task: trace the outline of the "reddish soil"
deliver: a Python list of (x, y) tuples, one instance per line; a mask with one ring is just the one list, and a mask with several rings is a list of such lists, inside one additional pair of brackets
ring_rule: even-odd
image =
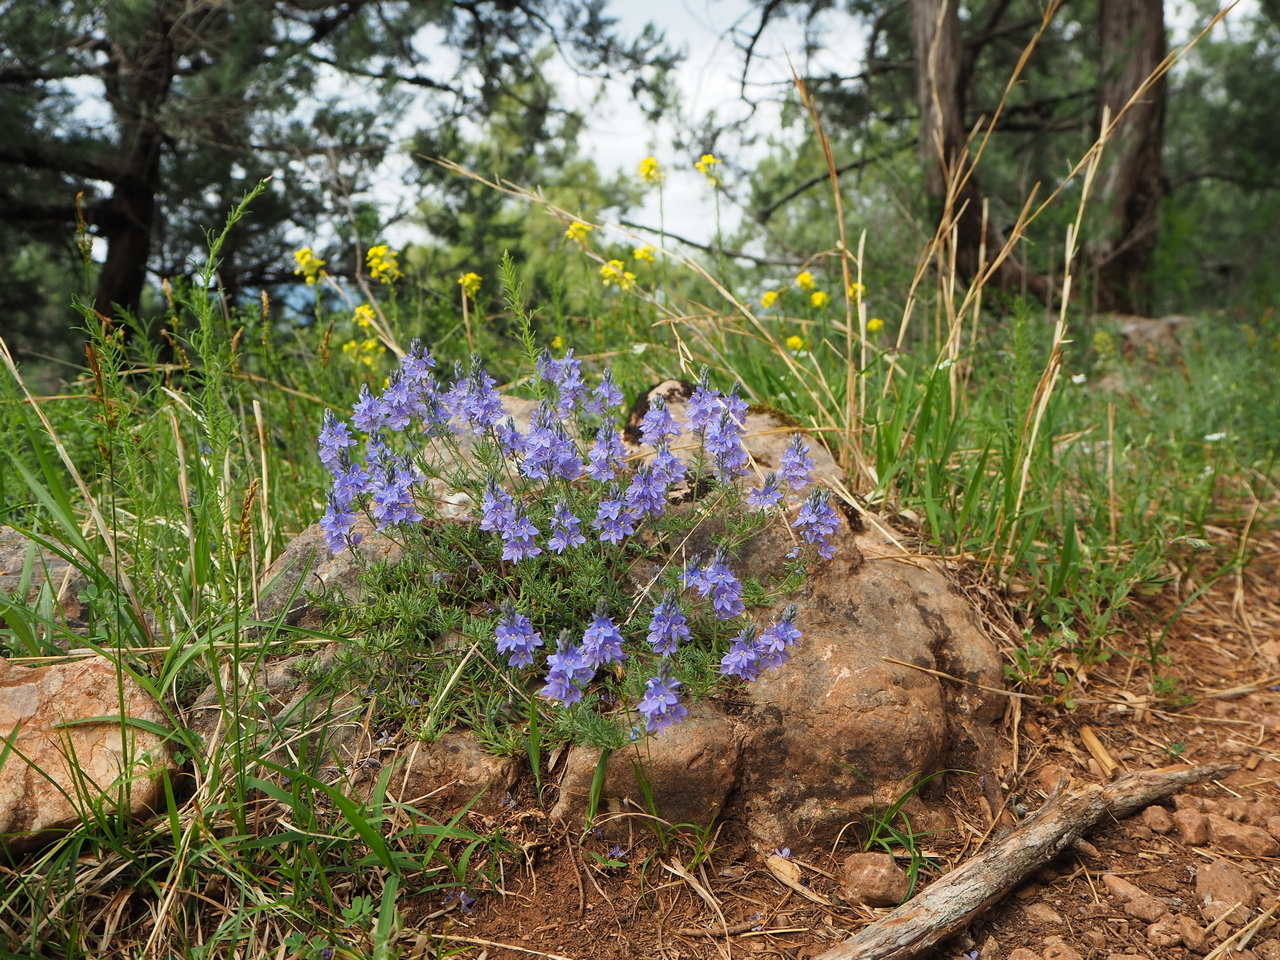
[[(933, 860), (923, 884), (962, 863), (1038, 807), (1059, 781), (1101, 782), (1113, 775), (1177, 763), (1236, 762), (1239, 770), (1125, 821), (1102, 826), (930, 956), (990, 960), (1102, 960), (1117, 958), (1280, 960), (1280, 533), (1251, 539), (1254, 560), (1239, 576), (1223, 579), (1188, 604), (1167, 637), (1162, 675), (1178, 680), (1174, 692), (1155, 698), (1145, 646), (1201, 586), (1187, 574), (1133, 610), (1116, 645), (1123, 652), (1088, 668), (1063, 658), (1054, 667), (1075, 677), (1067, 693), (1054, 680), (1009, 696), (1002, 767), (976, 775), (955, 775), (930, 799), (928, 822), (950, 826), (922, 839)], [(836, 902), (842, 858), (857, 848), (850, 833), (838, 851), (826, 850), (792, 860), (802, 880), (793, 890), (771, 872), (766, 857), (746, 846), (734, 821), (723, 823), (703, 864), (693, 867), (696, 839), (682, 835), (661, 848), (651, 836), (622, 844), (622, 866), (601, 866), (612, 844), (600, 836), (566, 837), (535, 810), (510, 816), (502, 825), (525, 852), (507, 862), (500, 890), (483, 891), (467, 913), (427, 895), (406, 903), (405, 957), (431, 957), (468, 947), (470, 956), (600, 958), (813, 957), (888, 911)], [(1203, 891), (1213, 876), (1249, 901), (1215, 923), (1233, 904), (1202, 904), (1197, 876)]]

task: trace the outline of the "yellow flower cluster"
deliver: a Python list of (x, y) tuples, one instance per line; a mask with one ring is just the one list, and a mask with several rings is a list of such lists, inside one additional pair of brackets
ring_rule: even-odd
[(376, 281), (389, 285), (402, 276), (397, 260), (398, 254), (386, 244), (380, 244), (369, 248), (366, 259), (371, 277)]
[(560, 350), (564, 348), (565, 344), (564, 336), (556, 335), (551, 341), (551, 347), (555, 350)]
[(695, 167), (713, 186), (720, 185), (720, 179), (716, 169), (720, 163), (719, 159), (712, 154), (706, 153), (701, 156), (694, 164)]
[(361, 363), (368, 367), (373, 367), (385, 349), (376, 338), (367, 338), (362, 340), (353, 339), (342, 345), (342, 353), (353, 363)]
[(760, 299), (761, 306), (766, 309), (771, 308), (778, 300), (780, 295), (779, 291), (770, 289), (763, 292)]
[(815, 290), (810, 295), (810, 302), (813, 307), (818, 308), (824, 307), (829, 302), (829, 296), (825, 291), (819, 290)]
[(482, 281), (482, 277), (478, 274), (474, 272), (467, 272), (460, 275), (457, 281), (463, 292), (468, 297), (474, 297), (481, 287)]
[(293, 256), (296, 264), (293, 274), (304, 277), (307, 285), (313, 285), (319, 280), (325, 279), (328, 275), (323, 269), (325, 262), (317, 257), (311, 247), (304, 247), (294, 252)]
[(805, 340), (801, 337), (797, 335), (793, 335), (786, 338), (785, 343), (786, 348), (793, 352), (797, 352), (805, 348), (806, 344)]
[(852, 282), (847, 289), (847, 293), (850, 298), (856, 301), (861, 300), (867, 290), (864, 285), (857, 282)]
[(884, 322), (882, 318), (876, 317), (872, 317), (867, 322), (867, 331), (873, 333), (879, 331), (884, 327)]
[(634, 248), (632, 252), (633, 258), (638, 261), (651, 263), (655, 262), (656, 254), (655, 248), (651, 245), (645, 245)]
[(625, 265), (622, 260), (613, 259), (602, 265), (600, 269), (600, 275), (605, 286), (616, 286), (622, 290), (629, 290), (634, 286), (636, 279), (635, 274), (625, 270)]
[(594, 228), (593, 226), (584, 222), (575, 220), (565, 230), (564, 237), (581, 245), (585, 245), (589, 234)]
[(645, 183), (653, 185), (659, 184), (664, 180), (665, 174), (659, 163), (654, 156), (647, 156), (640, 163), (638, 169), (638, 175)]
[(368, 304), (360, 304), (355, 309), (353, 321), (357, 326), (363, 329), (369, 329), (372, 325), (376, 317), (373, 307)]
[(798, 274), (795, 279), (796, 286), (804, 290), (813, 290), (816, 285), (813, 273), (807, 270)]

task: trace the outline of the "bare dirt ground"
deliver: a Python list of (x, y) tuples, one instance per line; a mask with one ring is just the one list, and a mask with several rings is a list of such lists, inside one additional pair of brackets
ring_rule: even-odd
[[(1107, 823), (1011, 893), (965, 931), (927, 956), (991, 960), (1115, 960), (1120, 958), (1280, 960), (1280, 532), (1251, 537), (1252, 564), (1199, 594), (1201, 584), (1186, 575), (1134, 609), (1115, 645), (1127, 653), (1087, 667), (1062, 659), (1055, 666), (1076, 676), (1066, 698), (1055, 682), (1008, 696), (1001, 769), (948, 776), (945, 787), (930, 791), (923, 848), (932, 858), (922, 885), (957, 866), (1014, 827), (1058, 786), (1104, 781), (1117, 774), (1175, 764), (1232, 761), (1238, 770), (1124, 821)], [(732, 819), (720, 825), (704, 863), (687, 871), (696, 849), (688, 836), (662, 847), (640, 833), (617, 846), (602, 836), (566, 836), (552, 828), (533, 803), (521, 804), (501, 825), (525, 852), (505, 869), (500, 891), (482, 892), (468, 909), (425, 893), (406, 903), (405, 955), (429, 957), (467, 948), (470, 956), (600, 958), (813, 958), (888, 911), (840, 902), (842, 860), (856, 845), (793, 857), (785, 868), (747, 845)], [(1184, 603), (1186, 607), (1168, 635), (1161, 674), (1177, 679), (1176, 689), (1156, 698), (1145, 648)]]

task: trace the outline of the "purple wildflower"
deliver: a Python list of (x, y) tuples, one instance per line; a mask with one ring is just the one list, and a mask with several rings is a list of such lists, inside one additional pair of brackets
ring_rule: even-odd
[(789, 657), (788, 648), (801, 638), (802, 634), (794, 623), (797, 612), (796, 606), (793, 602), (786, 607), (780, 619), (772, 624), (761, 633), (757, 642), (760, 662), (762, 669), (769, 669), (785, 663)]
[(581, 522), (564, 501), (559, 501), (554, 507), (551, 520), (550, 535), (547, 544), (548, 548), (557, 554), (586, 543), (585, 538), (580, 531)]
[(691, 634), (685, 617), (679, 606), (677, 599), (673, 591), (668, 591), (655, 607), (650, 623), (647, 639), (656, 653), (665, 656), (673, 655), (676, 651), (679, 643), (690, 638)]
[(652, 461), (652, 469), (655, 475), (661, 478), (664, 483), (670, 486), (683, 480), (687, 471), (686, 463), (671, 451), (665, 441), (657, 444), (655, 456)]
[(433, 376), (431, 372), (437, 365), (427, 348), (423, 346), (419, 340), (415, 340), (410, 343), (409, 351), (401, 360), (400, 368), (406, 378), (411, 382), (417, 384), (423, 383)]
[(729, 393), (723, 399), (724, 407), (731, 416), (740, 423), (745, 423), (748, 405), (739, 395), (739, 384), (734, 384)]
[(522, 507), (516, 507), (513, 516), (502, 532), (503, 542), (502, 559), (515, 562), (541, 555), (542, 549), (534, 542), (539, 530), (528, 518)]
[(617, 544), (636, 530), (634, 518), (622, 497), (618, 496), (615, 489), (613, 497), (601, 501), (598, 506), (596, 518), (592, 521), (592, 527), (599, 531), (599, 537), (601, 541)]
[(361, 494), (365, 491), (370, 476), (359, 464), (349, 464), (335, 469), (332, 494), (339, 506), (344, 508), (348, 506)]
[(700, 595), (711, 599), (713, 610), (720, 619), (729, 619), (744, 612), (745, 608), (741, 598), (742, 586), (725, 561), (725, 551), (721, 549), (716, 551), (711, 560), (705, 567), (691, 569), (685, 573), (685, 584), (696, 589)]
[(644, 443), (655, 447), (663, 441), (679, 434), (680, 428), (670, 412), (664, 399), (660, 396), (654, 396), (651, 401), (649, 408), (642, 419), (640, 426), (641, 437)]
[(628, 508), (634, 517), (638, 519), (646, 515), (660, 516), (666, 506), (666, 485), (653, 466), (649, 465), (636, 470), (624, 496)]
[(545, 686), (538, 692), (545, 698), (559, 701), (563, 706), (569, 706), (581, 700), (583, 686), (591, 681), (597, 671), (585, 659), (581, 649), (569, 643), (569, 634), (567, 630), (561, 633), (557, 652), (548, 656), (548, 670)]
[(700, 432), (704, 431), (718, 419), (723, 409), (723, 405), (720, 393), (710, 386), (706, 372), (704, 371), (698, 385), (691, 396), (687, 408), (687, 416), (691, 429)]
[(724, 675), (738, 677), (745, 681), (750, 682), (758, 678), (761, 668), (759, 661), (759, 649), (755, 641), (755, 626), (747, 626), (738, 635), (721, 661), (720, 672)]
[(517, 612), (514, 607), (508, 606), (495, 631), (498, 653), (506, 655), (509, 666), (514, 667), (531, 666), (534, 660), (534, 650), (543, 645), (542, 639), (534, 629), (529, 618)]
[(557, 411), (561, 417), (570, 417), (578, 401), (586, 391), (580, 362), (574, 358), (574, 352), (571, 347), (560, 360), (554, 360), (545, 351), (537, 362), (537, 369), (542, 379), (555, 385), (558, 393)]
[(811, 482), (811, 472), (815, 464), (809, 455), (810, 449), (800, 434), (795, 434), (781, 457), (781, 475), (793, 490), (800, 490)]
[(500, 397), (496, 391), (496, 382), (474, 359), (471, 373), (464, 378), (459, 378), (448, 392), (445, 399), (454, 415), (467, 422), (473, 434), (478, 436), (483, 434), (500, 420), (503, 410)]
[(610, 410), (615, 409), (623, 403), (623, 395), (613, 381), (611, 370), (606, 368), (601, 379), (593, 389), (591, 393), (591, 398), (585, 405), (586, 411), (591, 414), (601, 416)]
[(763, 510), (771, 508), (778, 504), (782, 496), (783, 492), (776, 472), (770, 472), (765, 478), (763, 483), (760, 487), (751, 489), (744, 498), (747, 504), (756, 510)]
[(370, 508), (378, 531), (392, 526), (420, 521), (424, 518), (417, 509), (413, 494), (413, 487), (420, 478), (412, 472), (402, 466), (392, 470), (385, 471), (381, 477), (374, 479), (370, 486), (371, 498)]
[(354, 547), (358, 541), (354, 541), (351, 534), (357, 519), (357, 515), (331, 497), (329, 508), (321, 518), (319, 523), (326, 536), (326, 542), (332, 553), (338, 553), (345, 547), (349, 545)]
[(723, 481), (744, 473), (748, 464), (748, 456), (741, 440), (743, 429), (740, 422), (727, 410), (712, 425), (705, 438), (707, 450), (713, 455), (717, 477)]
[(495, 435), (504, 454), (509, 458), (514, 459), (524, 454), (527, 449), (527, 443), (517, 428), (513, 418), (508, 417), (505, 421), (495, 427)]
[(318, 437), (319, 457), (323, 465), (332, 473), (336, 475), (341, 467), (345, 448), (354, 446), (356, 442), (345, 422), (338, 419), (331, 410), (326, 410), (323, 417), (322, 427)]
[(385, 421), (385, 416), (381, 399), (376, 397), (372, 396), (367, 385), (362, 385), (356, 402), (353, 407), (352, 421), (356, 428), (365, 434), (372, 434), (382, 426)]
[(555, 475), (570, 481), (577, 479), (584, 469), (576, 447), (565, 431), (556, 412), (548, 405), (544, 403), (535, 414), (529, 431), (525, 439), (525, 455), (520, 468), (527, 478), (546, 481)]
[(662, 672), (648, 681), (644, 696), (636, 708), (645, 718), (646, 730), (651, 733), (656, 733), (687, 717), (687, 709), (680, 701), (677, 691), (681, 685), (680, 681), (668, 675), (664, 667)]
[(508, 528), (515, 516), (515, 506), (512, 497), (491, 478), (488, 483), (481, 504), (482, 514), (479, 526), (481, 530), (502, 533)]
[(389, 385), (380, 398), (382, 406), (384, 426), (394, 431), (400, 431), (407, 427), (417, 411), (416, 396), (409, 381), (397, 370), (391, 377)]
[(602, 597), (591, 624), (584, 632), (581, 647), (584, 661), (594, 668), (607, 664), (622, 662), (627, 657), (622, 649), (624, 639), (613, 619), (607, 615), (607, 606)]
[(838, 528), (839, 520), (830, 502), (830, 493), (824, 489), (819, 489), (812, 492), (802, 505), (792, 526), (800, 530), (803, 539), (815, 546), (819, 555), (825, 559), (830, 559), (836, 550), (829, 540)]
[(588, 465), (586, 469), (588, 476), (599, 482), (607, 482), (613, 478), (617, 465), (621, 462), (625, 454), (620, 435), (610, 424), (603, 424), (598, 430), (595, 442), (588, 454)]

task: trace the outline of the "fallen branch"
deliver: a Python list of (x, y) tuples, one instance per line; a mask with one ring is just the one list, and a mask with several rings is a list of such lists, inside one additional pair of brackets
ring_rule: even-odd
[(1028, 875), (1071, 845), (1105, 818), (1123, 819), (1187, 786), (1223, 776), (1237, 768), (1230, 763), (1204, 766), (1168, 768), (1131, 774), (1106, 785), (1091, 785), (1079, 790), (1051, 797), (1044, 805), (1004, 838), (924, 890), (920, 895), (864, 929), (845, 942), (820, 955), (816, 960), (910, 960), (969, 925), (976, 917), (1007, 894)]

